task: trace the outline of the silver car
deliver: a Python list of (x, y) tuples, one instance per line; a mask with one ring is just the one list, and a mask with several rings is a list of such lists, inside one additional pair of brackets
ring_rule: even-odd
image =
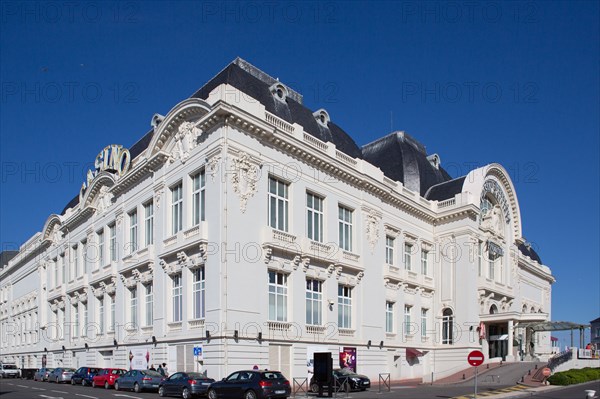
[(48, 379), (49, 374), (55, 369), (52, 368), (39, 368), (34, 375), (34, 381), (47, 381)]
[(56, 368), (49, 374), (48, 379), (49, 382), (61, 383), (62, 382), (70, 382), (72, 377), (76, 370), (73, 368), (62, 368), (58, 367), (60, 368)]

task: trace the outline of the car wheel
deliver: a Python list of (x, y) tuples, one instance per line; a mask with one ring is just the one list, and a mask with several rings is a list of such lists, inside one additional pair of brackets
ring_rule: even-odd
[(217, 399), (217, 394), (215, 390), (214, 389), (211, 389), (208, 391), (208, 395), (207, 395), (209, 399)]
[(139, 393), (141, 392), (141, 389), (138, 383), (135, 383), (134, 386), (134, 392)]
[(115, 382), (114, 387), (114, 388), (117, 392), (119, 390), (119, 386), (118, 382)]
[(110, 387), (108, 381), (106, 381), (104, 385), (105, 390), (106, 389), (109, 389)]
[(166, 396), (165, 394), (164, 387), (162, 386), (160, 386), (158, 392), (158, 393), (160, 397), (164, 397)]
[(86, 382), (85, 379), (82, 378), (81, 383), (82, 386), (86, 386)]
[(310, 386), (310, 388), (311, 392), (316, 393), (320, 392), (319, 391), (319, 385), (316, 383), (312, 383)]
[(96, 388), (96, 384), (95, 381), (92, 381), (92, 387), (95, 388)]
[(190, 397), (190, 392), (188, 388), (183, 388), (182, 395), (183, 399), (190, 399), (191, 395)]
[(244, 399), (255, 399), (257, 398), (256, 394), (253, 390), (249, 390), (245, 392)]
[(57, 384), (59, 384), (59, 380), (58, 377), (56, 377), (55, 382)]

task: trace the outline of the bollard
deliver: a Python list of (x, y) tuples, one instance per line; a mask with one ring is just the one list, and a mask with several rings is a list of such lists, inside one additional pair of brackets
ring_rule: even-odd
[(530, 368), (528, 371), (528, 375), (531, 375), (531, 371)]
[(466, 378), (466, 377), (464, 373), (463, 372), (462, 379), (465, 380)]
[(487, 364), (487, 369), (489, 369), (489, 364)]
[(521, 382), (524, 382), (524, 375), (521, 379)]
[(535, 365), (535, 369), (538, 369), (538, 365), (536, 363)]

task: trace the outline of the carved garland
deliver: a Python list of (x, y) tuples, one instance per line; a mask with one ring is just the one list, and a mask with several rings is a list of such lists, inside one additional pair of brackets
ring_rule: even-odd
[(259, 170), (260, 164), (258, 165), (252, 162), (249, 153), (241, 152), (238, 158), (233, 158), (233, 168), (234, 170), (231, 176), (231, 180), (234, 192), (237, 194), (240, 199), (240, 209), (242, 213), (245, 213), (248, 199), (254, 196), (257, 190), (257, 184), (259, 176)]

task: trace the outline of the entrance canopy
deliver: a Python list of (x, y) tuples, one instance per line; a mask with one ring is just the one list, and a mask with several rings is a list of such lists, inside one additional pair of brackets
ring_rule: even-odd
[(582, 329), (589, 328), (590, 325), (576, 323), (572, 322), (556, 321), (547, 321), (543, 322), (532, 322), (520, 323), (514, 327), (523, 328), (530, 328), (534, 331), (538, 332), (543, 331), (560, 331)]

